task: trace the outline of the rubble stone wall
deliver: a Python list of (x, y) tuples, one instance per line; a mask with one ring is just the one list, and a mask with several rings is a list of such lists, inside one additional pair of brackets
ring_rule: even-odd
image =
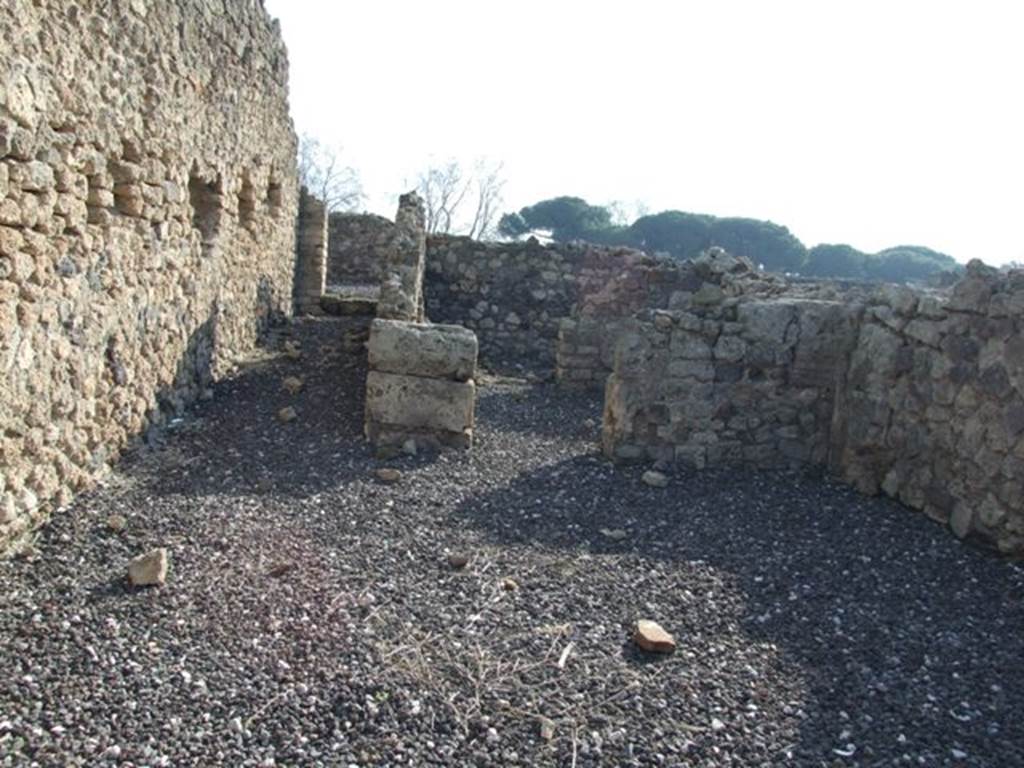
[(426, 256), (425, 211), (423, 201), (414, 191), (400, 196), (394, 227), (395, 235), (384, 255), (380, 293), (377, 309), (378, 318), (420, 323), (425, 319), (424, 302), (424, 279)]
[[(633, 250), (581, 244), (542, 245), (535, 241), (507, 243), (479, 242), (464, 237), (434, 236), (428, 239), (426, 298), (428, 315), (435, 321), (460, 324), (474, 330), (479, 337), (482, 359), (489, 364), (554, 368), (561, 320), (580, 313), (621, 319), (644, 306), (666, 299), (679, 275), (673, 264)], [(616, 291), (608, 292), (609, 285), (618, 286)]]
[(395, 223), (379, 215), (344, 213), (335, 212), (329, 216), (329, 250), (327, 272), (327, 286), (360, 285), (379, 285), (383, 277), (383, 266), (396, 236)]
[(867, 307), (835, 411), (832, 458), (833, 471), (866, 493), (883, 492), (949, 526), (961, 537), (973, 535), (996, 544), (1004, 551), (1024, 555), (1024, 271), (1002, 274), (973, 261), (964, 277), (947, 296), (921, 295), (893, 286), (878, 293)]
[(608, 453), (620, 460), (648, 459), (679, 462), (696, 468), (727, 464), (741, 464), (762, 468), (796, 467), (827, 462), (837, 374), (855, 338), (855, 312), (841, 303), (799, 299), (729, 298), (715, 305), (691, 307), (691, 311), (656, 311), (633, 323), (622, 335), (616, 350), (615, 374), (609, 378), (606, 393), (603, 436)]
[(99, 476), (131, 438), (191, 401), (239, 354), (250, 348), (272, 317), (291, 312), (297, 198), (294, 131), (287, 110), (287, 56), (277, 28), (259, 3), (242, 0), (121, 0), (69, 3), (64, 0), (0, 0), (0, 343), (0, 542), (10, 542)]
[(886, 285), (864, 301), (829, 301), (799, 295), (753, 280), (738, 284), (712, 261), (712, 273), (696, 293), (676, 296), (671, 309), (644, 311), (626, 325), (614, 349), (614, 373), (607, 382), (603, 430), (604, 452), (617, 460), (677, 461), (695, 467), (736, 464), (765, 468), (826, 466), (865, 493), (882, 492), (951, 526), (958, 536), (974, 535), (1008, 553), (1024, 553), (1024, 272), (1001, 274), (975, 262), (948, 296)]
[(296, 228), (296, 257), (294, 287), (295, 299), (295, 312), (303, 314), (317, 315), (322, 314), (321, 300), (325, 293), (326, 281), (328, 234), (328, 223), (325, 203), (312, 195), (304, 187), (300, 189), (298, 213)]

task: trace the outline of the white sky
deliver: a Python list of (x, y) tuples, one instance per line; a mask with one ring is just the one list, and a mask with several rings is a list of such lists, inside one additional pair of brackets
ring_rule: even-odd
[(595, 203), (643, 201), (653, 213), (666, 208), (768, 219), (787, 226), (806, 243), (847, 242), (868, 252), (903, 243), (927, 245), (965, 261), (975, 256), (995, 265), (1024, 256), (1024, 2), (997, 1), (833, 0), (418, 0), (265, 0), (269, 12), (280, 19), (290, 56), (292, 108), (298, 130), (344, 146), (344, 159), (360, 171), (372, 210), (392, 217), (397, 195), (431, 159), (488, 157), (505, 162), (507, 210), (568, 193)]

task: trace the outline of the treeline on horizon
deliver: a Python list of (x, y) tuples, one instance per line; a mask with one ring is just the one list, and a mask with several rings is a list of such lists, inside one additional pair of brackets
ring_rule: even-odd
[(709, 247), (718, 246), (735, 255), (747, 257), (767, 270), (811, 277), (843, 278), (870, 281), (905, 282), (926, 280), (942, 273), (956, 272), (962, 269), (953, 257), (922, 246), (901, 245), (870, 254), (844, 244), (819, 244), (809, 249), (785, 227), (768, 221), (747, 218), (723, 217), (670, 210), (639, 217), (630, 225), (614, 224), (612, 212), (603, 206), (589, 204), (582, 198), (564, 196), (541, 201), (501, 217), (497, 231), (505, 237), (516, 238), (541, 230), (550, 232), (553, 240), (560, 242), (579, 240), (603, 245), (632, 247), (651, 253), (663, 252), (680, 259), (694, 258)]

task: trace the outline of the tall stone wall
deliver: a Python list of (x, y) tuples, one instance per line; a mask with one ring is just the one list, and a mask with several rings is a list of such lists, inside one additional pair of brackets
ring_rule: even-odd
[(64, 0), (0, 0), (0, 418), (0, 543), (12, 540), (101, 474), (131, 438), (199, 395), (233, 357), (251, 348), (262, 328), (275, 316), (291, 311), (296, 206), (295, 137), (287, 106), (287, 58), (279, 33), (260, 3), (243, 0), (119, 0), (69, 3)]
[(381, 216), (370, 214), (356, 214), (335, 212), (329, 216), (329, 249), (327, 271), (327, 286), (362, 285), (379, 285), (383, 277), (383, 266), (393, 245), (396, 234), (395, 223)]
[(709, 279), (693, 295), (679, 297), (672, 309), (645, 311), (627, 325), (616, 346), (613, 372), (606, 389), (603, 438), (605, 453), (616, 459), (675, 461), (697, 467), (738, 464), (767, 468), (825, 466), (866, 493), (884, 492), (950, 526), (958, 536), (975, 535), (1009, 553), (1024, 553), (1024, 272), (1002, 274), (972, 262), (966, 277), (946, 296), (887, 285), (863, 302), (817, 300), (753, 281), (737, 283), (711, 259)]

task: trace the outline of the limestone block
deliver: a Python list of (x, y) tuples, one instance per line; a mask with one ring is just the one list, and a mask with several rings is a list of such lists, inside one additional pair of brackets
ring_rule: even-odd
[(376, 319), (371, 326), (368, 347), (369, 368), (374, 371), (460, 381), (467, 381), (473, 378), (476, 367), (478, 351), (477, 337), (473, 332), (460, 326), (419, 324), (394, 320)]
[(436, 430), (457, 433), (472, 429), (474, 422), (475, 396), (475, 385), (473, 381), (459, 382), (373, 371), (367, 375), (366, 418), (368, 424), (392, 425), (404, 427), (414, 430)]

